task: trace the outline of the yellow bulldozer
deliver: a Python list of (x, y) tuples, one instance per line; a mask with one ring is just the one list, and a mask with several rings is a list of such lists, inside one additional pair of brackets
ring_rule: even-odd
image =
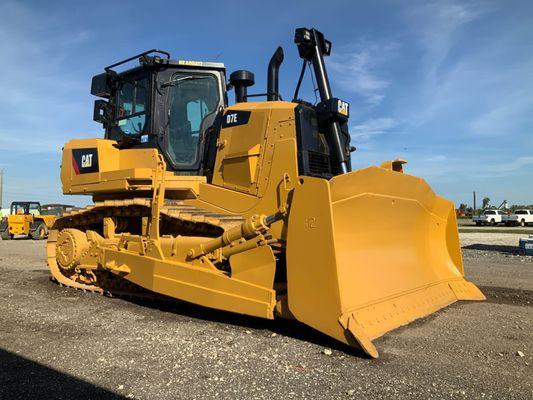
[(56, 217), (53, 215), (45, 215), (42, 210), (39, 202), (23, 202), (20, 201), (11, 203), (10, 209), (10, 213), (4, 220), (0, 222), (0, 237), (4, 240), (8, 240), (13, 239), (15, 235), (24, 235), (36, 240), (43, 240), (48, 236), (48, 232), (54, 222)]
[[(169, 52), (151, 50), (106, 67), (103, 73), (93, 77), (91, 93), (101, 99), (95, 101), (94, 120), (103, 124), (106, 138), (71, 140), (63, 148), (61, 175), (64, 194), (91, 194), (95, 204), (60, 217), (51, 228), (47, 245), (48, 262), (53, 278), (63, 285), (100, 293), (136, 293), (150, 291), (207, 307), (264, 318), (291, 318), (377, 358), (378, 352), (371, 341), (393, 329), (431, 313), (458, 300), (481, 300), (485, 297), (475, 285), (465, 280), (454, 207), (450, 201), (436, 195), (423, 179), (404, 173), (403, 160), (394, 160), (352, 171), (350, 137), (348, 129), (349, 103), (333, 96), (323, 58), (331, 53), (332, 44), (316, 29), (298, 28), (294, 38), (303, 65), (292, 101), (282, 101), (278, 88), (279, 70), (285, 54), (280, 46), (269, 61), (267, 93), (247, 94), (254, 81), (254, 73), (244, 70), (234, 71), (226, 82), (225, 67), (220, 63), (171, 59)], [(308, 64), (317, 84), (320, 100), (315, 105), (298, 98), (299, 90)], [(228, 91), (234, 89), (235, 103), (228, 106)], [(139, 64), (126, 70), (123, 65), (138, 59)], [(267, 101), (248, 101), (263, 95)]]

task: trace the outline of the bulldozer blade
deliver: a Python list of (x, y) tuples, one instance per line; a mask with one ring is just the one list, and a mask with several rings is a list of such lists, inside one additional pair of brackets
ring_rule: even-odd
[(302, 176), (293, 194), (287, 233), (287, 272), (289, 309), (296, 319), (349, 345), (359, 347), (372, 357), (378, 357), (378, 353), (372, 341), (389, 331), (432, 313), (458, 300), (485, 300), (484, 294), (473, 284), (465, 280), (454, 207), (451, 202), (435, 194), (423, 179), (381, 167), (369, 167), (327, 180)]

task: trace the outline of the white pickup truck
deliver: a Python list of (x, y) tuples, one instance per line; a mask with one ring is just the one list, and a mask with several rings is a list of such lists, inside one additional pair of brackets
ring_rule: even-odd
[(533, 224), (533, 211), (523, 209), (525, 210), (517, 210), (513, 213), (509, 215), (505, 215), (503, 219), (506, 225), (516, 225), (525, 226), (529, 224)]
[(482, 214), (473, 216), (473, 221), (478, 225), (495, 225), (499, 223), (503, 223), (504, 212), (499, 210), (485, 210)]

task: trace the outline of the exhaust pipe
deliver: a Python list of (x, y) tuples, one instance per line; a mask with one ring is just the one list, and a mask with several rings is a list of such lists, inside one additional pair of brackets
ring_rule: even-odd
[(271, 58), (268, 66), (267, 81), (267, 101), (275, 101), (280, 100), (279, 91), (279, 68), (284, 59), (284, 53), (282, 47), (278, 47), (274, 53)]

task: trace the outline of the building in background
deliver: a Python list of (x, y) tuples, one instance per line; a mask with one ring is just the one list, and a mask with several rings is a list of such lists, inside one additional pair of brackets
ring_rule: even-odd
[(42, 204), (41, 209), (43, 214), (54, 215), (59, 216), (66, 212), (70, 212), (74, 210), (78, 209), (78, 207), (72, 205), (58, 204)]

